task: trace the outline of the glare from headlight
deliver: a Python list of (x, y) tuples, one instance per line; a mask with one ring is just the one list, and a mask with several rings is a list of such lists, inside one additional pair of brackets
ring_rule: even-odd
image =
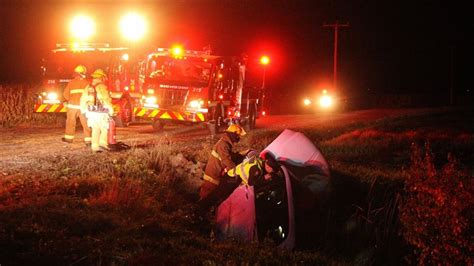
[(148, 104), (156, 104), (157, 102), (157, 98), (154, 96), (148, 96), (150, 97), (146, 97), (145, 102)]
[(305, 106), (309, 106), (311, 104), (311, 100), (307, 98), (305, 98), (303, 102)]
[(191, 108), (200, 109), (202, 105), (203, 101), (201, 100), (202, 101), (198, 100), (193, 100), (189, 103), (189, 107)]
[(58, 97), (57, 93), (53, 92), (49, 92), (47, 95), (47, 99), (50, 100), (57, 100), (58, 98)]
[(332, 106), (333, 102), (333, 100), (331, 96), (327, 95), (323, 95), (322, 97), (321, 95), (319, 102), (320, 106), (324, 108), (328, 108)]

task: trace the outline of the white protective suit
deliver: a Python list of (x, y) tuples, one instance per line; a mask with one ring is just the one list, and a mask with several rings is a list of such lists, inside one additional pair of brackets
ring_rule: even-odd
[(102, 148), (108, 150), (108, 136), (109, 120), (113, 114), (113, 108), (112, 101), (106, 86), (101, 79), (93, 79), (92, 86), (90, 86), (85, 90), (81, 99), (81, 111), (84, 112), (87, 118), (87, 125), (92, 129), (91, 140), (91, 147), (93, 152), (97, 152)]

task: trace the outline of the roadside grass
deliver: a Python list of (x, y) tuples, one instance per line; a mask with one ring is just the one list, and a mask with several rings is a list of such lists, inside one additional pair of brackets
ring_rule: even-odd
[[(91, 156), (87, 152), (64, 156), (60, 155), (37, 159), (21, 172), (6, 174), (0, 178), (0, 261), (10, 264), (137, 265), (163, 264), (210, 265), (258, 264), (269, 265), (307, 264), (342, 265), (393, 264), (404, 263), (402, 258), (411, 251), (399, 234), (398, 206), (410, 163), (410, 148), (412, 143), (430, 143), (437, 163), (443, 165), (449, 152), (472, 172), (474, 163), (473, 123), (465, 125), (473, 116), (473, 110), (455, 110), (439, 114), (430, 114), (384, 119), (372, 122), (351, 124), (344, 126), (332, 125), (320, 128), (295, 128), (305, 133), (324, 154), (331, 167), (333, 191), (326, 205), (297, 213), (298, 234), (296, 251), (290, 252), (277, 249), (269, 242), (246, 244), (230, 241), (222, 243), (214, 241), (210, 234), (213, 224), (198, 225), (190, 219), (197, 197), (203, 169), (213, 143), (213, 139), (205, 138), (192, 142), (178, 142), (162, 139), (148, 145), (133, 144), (130, 150), (117, 153), (104, 153)], [(281, 131), (258, 129), (253, 131), (239, 144), (240, 148), (264, 149)]]

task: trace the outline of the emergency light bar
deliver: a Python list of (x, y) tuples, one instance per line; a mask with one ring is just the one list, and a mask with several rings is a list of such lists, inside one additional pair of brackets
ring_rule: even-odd
[(82, 42), (78, 43), (57, 43), (56, 46), (58, 48), (108, 48), (111, 46), (107, 43), (85, 43)]
[(57, 43), (56, 45), (57, 49), (55, 49), (51, 50), (55, 53), (58, 52), (67, 52), (65, 51), (78, 52), (98, 51), (102, 52), (119, 51), (124, 51), (130, 49), (125, 47), (121, 47), (111, 48), (109, 44), (107, 43)]
[[(183, 49), (183, 56), (186, 55), (199, 56), (210, 55), (210, 50), (203, 51), (193, 50), (187, 50)], [(156, 50), (158, 55), (170, 55), (168, 54), (174, 55), (174, 48), (157, 48)]]

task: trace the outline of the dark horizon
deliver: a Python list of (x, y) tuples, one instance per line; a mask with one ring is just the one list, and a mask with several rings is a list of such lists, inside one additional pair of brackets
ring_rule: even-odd
[(252, 56), (268, 53), (273, 61), (267, 71), (267, 86), (276, 96), (287, 97), (298, 93), (298, 97), (332, 82), (333, 68), (333, 28), (322, 27), (324, 23), (347, 22), (350, 26), (339, 30), (338, 77), (339, 90), (348, 95), (360, 95), (374, 93), (447, 94), (452, 85), (457, 94), (472, 94), (472, 82), (469, 78), (469, 63), (473, 61), (472, 41), (469, 37), (472, 33), (473, 24), (468, 19), (467, 9), (454, 3), (445, 5), (435, 2), (412, 3), (408, 1), (385, 3), (374, 1), (363, 3), (345, 3), (335, 1), (202, 1), (116, 1), (79, 1), (74, 4), (58, 1), (4, 1), (0, 5), (0, 47), (1, 51), (0, 82), (36, 81), (39, 77), (39, 62), (56, 43), (67, 41), (67, 29), (70, 17), (78, 10), (89, 12), (97, 18), (97, 41), (109, 42), (115, 45), (125, 45), (117, 36), (116, 22), (128, 7), (144, 12), (149, 20), (149, 36), (145, 43), (139, 44), (141, 48), (169, 46), (174, 43), (182, 43), (188, 48), (197, 50), (207, 45), (211, 45), (215, 54), (238, 54), (245, 52)]

